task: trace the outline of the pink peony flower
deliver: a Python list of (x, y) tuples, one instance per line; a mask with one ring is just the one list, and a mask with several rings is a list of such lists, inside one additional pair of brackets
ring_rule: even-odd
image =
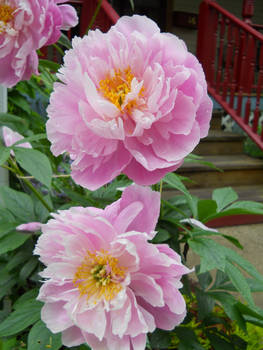
[(57, 4), (67, 2), (68, 0), (61, 1), (59, 0), (0, 0), (0, 83), (8, 87), (14, 86), (18, 81), (29, 79), (33, 73), (38, 74), (38, 57), (35, 51), (43, 46), (51, 44), (55, 42), (59, 39), (61, 29), (67, 29), (77, 24), (78, 20), (74, 8), (68, 5), (62, 5), (58, 6)]
[[(3, 127), (2, 128), (3, 140), (6, 147), (10, 147), (11, 146), (18, 141), (22, 140), (24, 137), (17, 132), (13, 131), (13, 130), (5, 126)], [(18, 144), (17, 147), (30, 148), (32, 148), (31, 144), (29, 142), (25, 142), (25, 143)], [(14, 153), (13, 150), (11, 150), (11, 153), (14, 157)]]
[(46, 266), (41, 276), (45, 281), (37, 298), (45, 303), (41, 312), (41, 318), (53, 333), (62, 332), (62, 343), (67, 346), (76, 346), (86, 342), (95, 350), (145, 350), (146, 332), (151, 332), (157, 327), (168, 330), (172, 329), (184, 319), (186, 312), (185, 302), (178, 289), (182, 287), (180, 277), (190, 271), (181, 263), (180, 256), (165, 244), (154, 245), (148, 242), (155, 234), (154, 229), (158, 218), (160, 206), (160, 195), (149, 188), (132, 185), (124, 190), (121, 199), (104, 209), (76, 207), (52, 215), (55, 217), (41, 227), (43, 233), (39, 239), (34, 252)]
[(48, 137), (52, 144), (51, 149), (55, 156), (68, 151), (72, 160), (72, 176), (76, 183), (93, 190), (112, 180), (122, 172), (138, 184), (149, 185), (157, 182), (167, 173), (176, 169), (182, 164), (183, 160), (196, 146), (202, 137), (207, 136), (211, 115), (212, 103), (207, 94), (207, 86), (202, 68), (195, 56), (188, 52), (183, 41), (168, 33), (161, 33), (156, 24), (145, 16), (135, 15), (131, 17), (122, 17), (105, 35), (98, 30), (89, 32), (88, 36), (73, 39), (73, 49), (68, 51), (64, 59), (64, 64), (58, 76), (62, 83), (56, 83), (48, 109), (49, 119), (47, 123)]

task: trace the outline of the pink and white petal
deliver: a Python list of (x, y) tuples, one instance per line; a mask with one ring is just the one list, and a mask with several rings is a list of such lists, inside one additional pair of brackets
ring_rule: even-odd
[(145, 302), (143, 299), (139, 298), (138, 303), (153, 316), (157, 327), (164, 330), (170, 330), (174, 329), (174, 327), (181, 323), (185, 317), (186, 313), (186, 309), (182, 314), (176, 314), (170, 311), (170, 310), (167, 305), (161, 308), (156, 308)]
[(127, 290), (127, 294), (130, 299), (131, 305), (131, 318), (127, 329), (126, 334), (132, 336), (130, 337), (135, 337), (139, 335), (139, 334), (146, 333), (150, 330), (151, 326), (147, 324), (148, 318), (147, 321), (144, 317), (143, 313), (142, 313), (132, 290), (128, 288)]
[[(167, 62), (172, 61), (174, 65), (183, 65), (187, 57), (188, 53), (186, 46), (183, 40), (180, 39), (176, 36), (170, 33), (162, 33), (158, 34), (155, 34), (154, 37), (155, 40), (159, 41), (163, 51), (163, 61)], [(176, 52), (176, 55), (173, 53)]]
[(178, 168), (180, 167), (183, 162), (183, 160), (178, 161), (177, 164), (169, 166), (165, 168), (153, 170), (154, 171), (149, 171), (143, 167), (140, 163), (133, 159), (126, 167), (123, 171), (124, 175), (125, 174), (136, 183), (139, 185), (150, 185), (154, 184), (158, 182), (168, 173), (174, 171)]
[(131, 337), (130, 339), (132, 347), (132, 349), (130, 350), (145, 350), (146, 346), (146, 334), (142, 334), (135, 337)]
[(93, 334), (95, 336), (101, 341), (103, 338), (105, 333), (106, 327), (106, 318), (105, 311), (102, 306), (100, 302), (97, 306), (90, 310), (87, 310), (81, 313), (76, 313), (74, 316), (74, 322), (82, 331)]
[[(128, 151), (124, 148), (122, 144), (119, 144), (118, 149), (113, 155), (107, 156), (99, 160), (90, 156), (86, 155), (79, 163), (73, 162), (72, 167), (72, 177), (76, 183), (91, 190), (95, 190), (107, 183), (111, 181), (117, 176), (118, 176), (131, 160), (131, 156)], [(97, 162), (100, 161), (100, 164)]]
[(160, 125), (163, 128), (167, 128), (169, 133), (170, 132), (175, 134), (179, 134), (188, 135), (191, 131), (193, 127), (195, 121), (196, 113), (196, 107), (192, 100), (192, 98), (185, 95), (180, 91), (178, 91), (175, 102), (173, 111), (171, 111), (172, 119), (164, 125), (162, 125), (162, 122), (165, 122), (165, 119), (161, 119), (160, 122), (156, 126), (157, 131)]
[(121, 338), (123, 337), (127, 329), (129, 323), (131, 319), (131, 303), (129, 298), (126, 298), (126, 300), (122, 308), (120, 308), (116, 310), (111, 310), (110, 314), (112, 331), (113, 334), (118, 336)]
[(139, 296), (143, 298), (150, 304), (155, 307), (161, 307), (165, 305), (163, 291), (159, 284), (157, 284), (154, 278), (148, 275), (147, 275), (137, 272), (132, 275), (132, 279), (130, 284), (129, 286), (133, 291), (136, 297)]
[(117, 30), (124, 34), (128, 39), (130, 35), (130, 33), (134, 32), (138, 32), (149, 38), (153, 36), (154, 33), (159, 33), (160, 31), (159, 27), (156, 24), (156, 23), (145, 16), (134, 15), (131, 17), (125, 16), (121, 17), (115, 25), (112, 30)]
[(119, 114), (120, 113), (117, 107), (112, 103), (100, 95), (99, 94), (95, 85), (86, 72), (84, 75), (83, 79), (86, 98), (89, 103), (97, 114), (102, 116), (104, 118), (111, 120), (111, 119), (115, 119)]
[[(127, 273), (138, 271), (139, 267), (140, 259), (135, 245), (127, 239), (123, 238), (119, 238), (119, 239), (112, 242), (110, 252), (111, 250), (111, 255), (117, 258), (118, 260), (119, 265), (124, 267), (127, 271)], [(122, 237), (125, 237), (125, 234), (123, 234)]]
[(196, 120), (198, 123), (200, 127), (200, 137), (202, 138), (207, 136), (210, 125), (211, 118), (213, 105), (212, 101), (205, 92), (205, 95), (202, 101), (201, 102), (196, 114)]
[[(158, 169), (166, 168), (173, 165), (175, 164), (170, 162), (164, 158), (157, 156), (153, 149), (154, 143), (153, 141), (152, 145), (147, 146), (139, 142), (138, 138), (132, 137), (133, 138), (128, 138), (124, 140), (124, 145), (126, 148), (137, 162), (141, 164), (146, 170), (151, 171)], [(158, 144), (160, 141), (159, 139)], [(166, 141), (165, 144), (167, 143)]]
[(56, 282), (52, 280), (48, 280), (50, 281), (47, 281), (41, 286), (37, 300), (40, 300), (44, 302), (48, 302), (67, 301), (72, 300), (72, 298), (77, 297), (78, 297), (79, 293), (77, 289), (73, 286), (72, 282)]
[(136, 215), (134, 215), (133, 220), (126, 221), (126, 225), (125, 229), (121, 232), (131, 231), (146, 232), (150, 234), (154, 230), (157, 223), (159, 217), (160, 207), (160, 192), (153, 191), (149, 188), (136, 185), (128, 186), (123, 192), (119, 205), (120, 211), (115, 223), (120, 223), (120, 216), (123, 217), (123, 211), (127, 209), (133, 203), (141, 203), (141, 210), (136, 212)]
[(59, 302), (49, 303), (45, 303), (41, 310), (41, 318), (42, 320), (52, 332), (53, 333), (57, 333), (65, 330), (73, 326), (74, 325), (72, 321), (68, 315), (66, 310), (64, 308), (65, 302), (63, 301), (57, 301)]
[(70, 347), (77, 346), (82, 344), (86, 341), (81, 331), (78, 327), (74, 326), (67, 329), (62, 332), (62, 344), (68, 347)]
[(78, 18), (77, 14), (75, 10), (72, 6), (68, 5), (60, 5), (59, 8), (60, 12), (62, 16), (62, 24), (61, 29), (65, 30), (69, 30), (71, 27), (75, 27), (78, 23)]
[(75, 273), (78, 266), (78, 262), (76, 262), (72, 261), (68, 263), (64, 262), (58, 262), (50, 263), (39, 275), (44, 278), (53, 278), (58, 281), (64, 281), (69, 279), (73, 281)]
[(83, 336), (85, 337), (85, 341), (92, 349), (93, 350), (110, 350), (107, 343), (107, 339), (105, 338), (101, 341), (95, 336), (92, 334), (85, 332), (83, 332)]
[(120, 211), (115, 221), (114, 220), (114, 225), (116, 229), (119, 233), (123, 233), (127, 231), (130, 225), (143, 209), (143, 205), (144, 204), (139, 201), (135, 201), (129, 204)]
[(177, 162), (181, 160), (185, 157), (191, 152), (192, 152), (199, 142), (200, 140), (200, 129), (198, 124), (195, 120), (191, 131), (188, 135), (178, 134), (171, 134), (169, 139), (170, 140), (162, 143), (160, 139), (159, 142), (153, 142), (152, 146), (156, 156), (167, 160), (167, 162)]

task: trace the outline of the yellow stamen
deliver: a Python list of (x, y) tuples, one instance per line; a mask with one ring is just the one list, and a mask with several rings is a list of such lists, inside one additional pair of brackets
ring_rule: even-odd
[[(120, 111), (123, 111), (123, 104), (125, 100), (126, 95), (131, 91), (131, 85), (132, 81), (135, 76), (132, 73), (130, 67), (122, 71), (120, 69), (114, 71), (114, 76), (112, 77), (109, 75), (104, 79), (99, 82), (100, 87), (100, 91), (102, 92), (104, 97), (114, 104)], [(136, 100), (131, 100), (126, 104), (125, 108), (124, 108), (126, 112), (130, 113), (133, 108), (137, 106)], [(140, 91), (139, 95), (142, 95), (144, 88), (142, 87)]]
[(12, 7), (6, 4), (1, 5), (0, 3), (0, 21), (4, 22), (5, 24), (10, 21), (14, 18), (13, 13), (15, 9), (15, 8)]
[(118, 259), (111, 256), (108, 252), (102, 250), (95, 253), (88, 251), (81, 265), (77, 269), (73, 281), (74, 286), (79, 289), (80, 296), (86, 296), (87, 300), (93, 297), (94, 303), (103, 297), (108, 301), (112, 299), (119, 293), (122, 288), (121, 282), (125, 277), (125, 268), (118, 265)]

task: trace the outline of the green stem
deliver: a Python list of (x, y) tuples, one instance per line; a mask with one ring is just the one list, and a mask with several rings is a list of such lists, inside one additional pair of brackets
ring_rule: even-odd
[(64, 55), (64, 51), (56, 44), (52, 44), (53, 47), (60, 53), (63, 58)]
[(28, 179), (23, 178), (23, 174), (17, 165), (14, 161), (9, 161), (9, 165), (10, 163), (13, 170), (12, 170), (15, 174), (19, 175), (19, 179), (20, 177), (21, 179), (35, 195), (47, 209), (50, 213), (52, 210), (52, 209), (49, 205), (45, 200), (43, 197), (37, 190)]
[(86, 33), (87, 35), (89, 31), (92, 27), (95, 21), (101, 7), (102, 1), (103, 0), (99, 0), (97, 6), (93, 15), (86, 31)]
[(6, 169), (16, 174), (16, 173), (11, 167), (7, 167), (9, 166), (3, 164), (2, 166), (1, 164), (1, 167)]
[(182, 215), (183, 217), (187, 218), (188, 216), (181, 210), (170, 203), (169, 201), (162, 199), (163, 204), (164, 204), (168, 207), (176, 211)]

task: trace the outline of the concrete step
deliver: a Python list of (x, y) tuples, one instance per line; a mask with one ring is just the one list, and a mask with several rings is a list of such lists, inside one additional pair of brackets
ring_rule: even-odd
[(187, 188), (210, 188), (208, 187), (218, 188), (226, 186), (237, 186), (261, 184), (263, 185), (263, 159), (255, 159), (243, 154), (237, 155), (211, 155), (202, 157), (204, 161), (212, 162), (215, 166), (224, 172), (220, 172), (205, 165), (191, 162), (185, 162), (177, 171), (178, 174), (188, 177), (194, 182), (192, 183), (187, 183)]
[(245, 136), (238, 134), (230, 132), (226, 132), (222, 130), (210, 129), (208, 136), (202, 140), (192, 153), (199, 155), (222, 155), (235, 154), (239, 154), (243, 153), (243, 144)]
[(210, 124), (210, 129), (212, 129), (221, 130), (221, 126), (222, 118), (224, 114), (224, 111), (220, 109), (217, 109), (213, 110), (212, 116)]

